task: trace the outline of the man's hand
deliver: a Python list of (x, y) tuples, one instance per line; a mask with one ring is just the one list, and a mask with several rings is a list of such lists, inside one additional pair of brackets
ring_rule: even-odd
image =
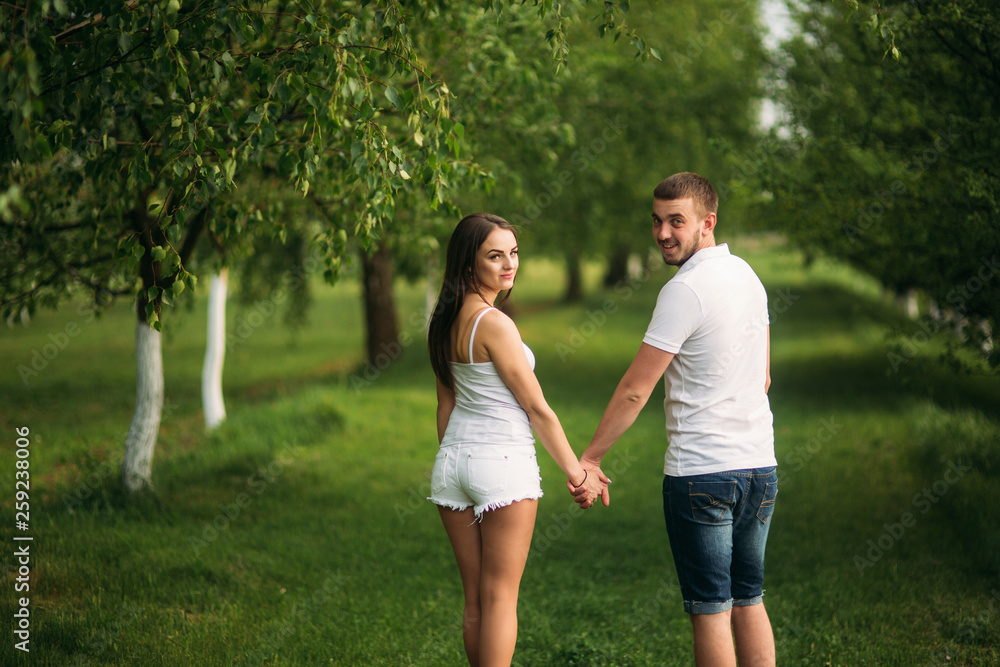
[(600, 468), (599, 463), (586, 459), (581, 459), (580, 464), (587, 472), (587, 478), (584, 484), (579, 487), (574, 487), (571, 482), (567, 479), (567, 487), (573, 495), (576, 502), (584, 509), (592, 507), (599, 496), (604, 506), (610, 506), (610, 496), (608, 486), (611, 482)]

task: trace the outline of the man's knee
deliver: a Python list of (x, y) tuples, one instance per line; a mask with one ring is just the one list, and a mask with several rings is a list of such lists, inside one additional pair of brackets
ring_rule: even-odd
[(750, 616), (760, 614), (766, 614), (763, 599), (762, 601), (749, 605), (734, 605), (732, 611), (734, 616)]
[(731, 616), (733, 608), (721, 612), (708, 614), (688, 614), (690, 621), (696, 630), (703, 629), (708, 629), (725, 626), (727, 629), (731, 621)]

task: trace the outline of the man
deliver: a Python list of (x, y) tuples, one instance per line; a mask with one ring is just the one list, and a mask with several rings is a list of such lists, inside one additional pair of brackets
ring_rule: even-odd
[[(616, 390), (581, 461), (585, 468), (600, 474), (600, 460), (634, 422), (660, 378), (664, 377), (666, 426), (669, 443), (665, 458), (663, 490), (665, 521), (686, 610), (692, 620), (696, 663), (701, 667), (726, 665), (775, 665), (773, 633), (762, 600), (764, 550), (777, 488), (771, 411), (766, 393), (769, 385), (769, 333), (766, 292), (748, 263), (730, 254), (727, 244), (715, 245), (718, 198), (709, 181), (693, 173), (680, 173), (667, 178), (654, 189), (653, 234), (666, 264), (680, 267), (676, 275), (662, 288), (642, 345)], [(580, 496), (577, 501), (586, 508), (593, 503)]]

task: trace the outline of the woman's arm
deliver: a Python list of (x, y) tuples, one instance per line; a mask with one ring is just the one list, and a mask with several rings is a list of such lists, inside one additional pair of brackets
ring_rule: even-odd
[(521, 338), (513, 321), (503, 313), (485, 315), (477, 332), (477, 338), (486, 348), (499, 374), (527, 414), (532, 427), (548, 453), (567, 476), (571, 485), (575, 487), (582, 485), (588, 490), (588, 497), (592, 499), (601, 494), (608, 481), (606, 477), (588, 474), (580, 464), (568, 441), (556, 414), (546, 402), (541, 388), (524, 352)]
[(438, 405), (437, 406), (437, 428), (439, 444), (443, 439), (451, 414), (455, 406), (455, 394), (453, 390), (445, 387), (438, 378), (436, 384)]

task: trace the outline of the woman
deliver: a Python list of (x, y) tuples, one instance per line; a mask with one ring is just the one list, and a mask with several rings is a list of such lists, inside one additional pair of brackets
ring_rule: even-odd
[(529, 550), (541, 487), (531, 428), (567, 477), (569, 486), (591, 502), (602, 492), (608, 479), (585, 471), (572, 450), (555, 413), (548, 406), (533, 371), (534, 359), (511, 319), (493, 306), (501, 292), (506, 292), (499, 305), (507, 301), (518, 269), (517, 238), (510, 223), (491, 214), (472, 214), (461, 220), (449, 241), (443, 286), (429, 329), (428, 339), (432, 365), (437, 378), (437, 425), (440, 447), (432, 474), (430, 500), (439, 506), (440, 515), (456, 556), (464, 591), (463, 639), (470, 666), (510, 665), (517, 635), (516, 607), (519, 585)]

